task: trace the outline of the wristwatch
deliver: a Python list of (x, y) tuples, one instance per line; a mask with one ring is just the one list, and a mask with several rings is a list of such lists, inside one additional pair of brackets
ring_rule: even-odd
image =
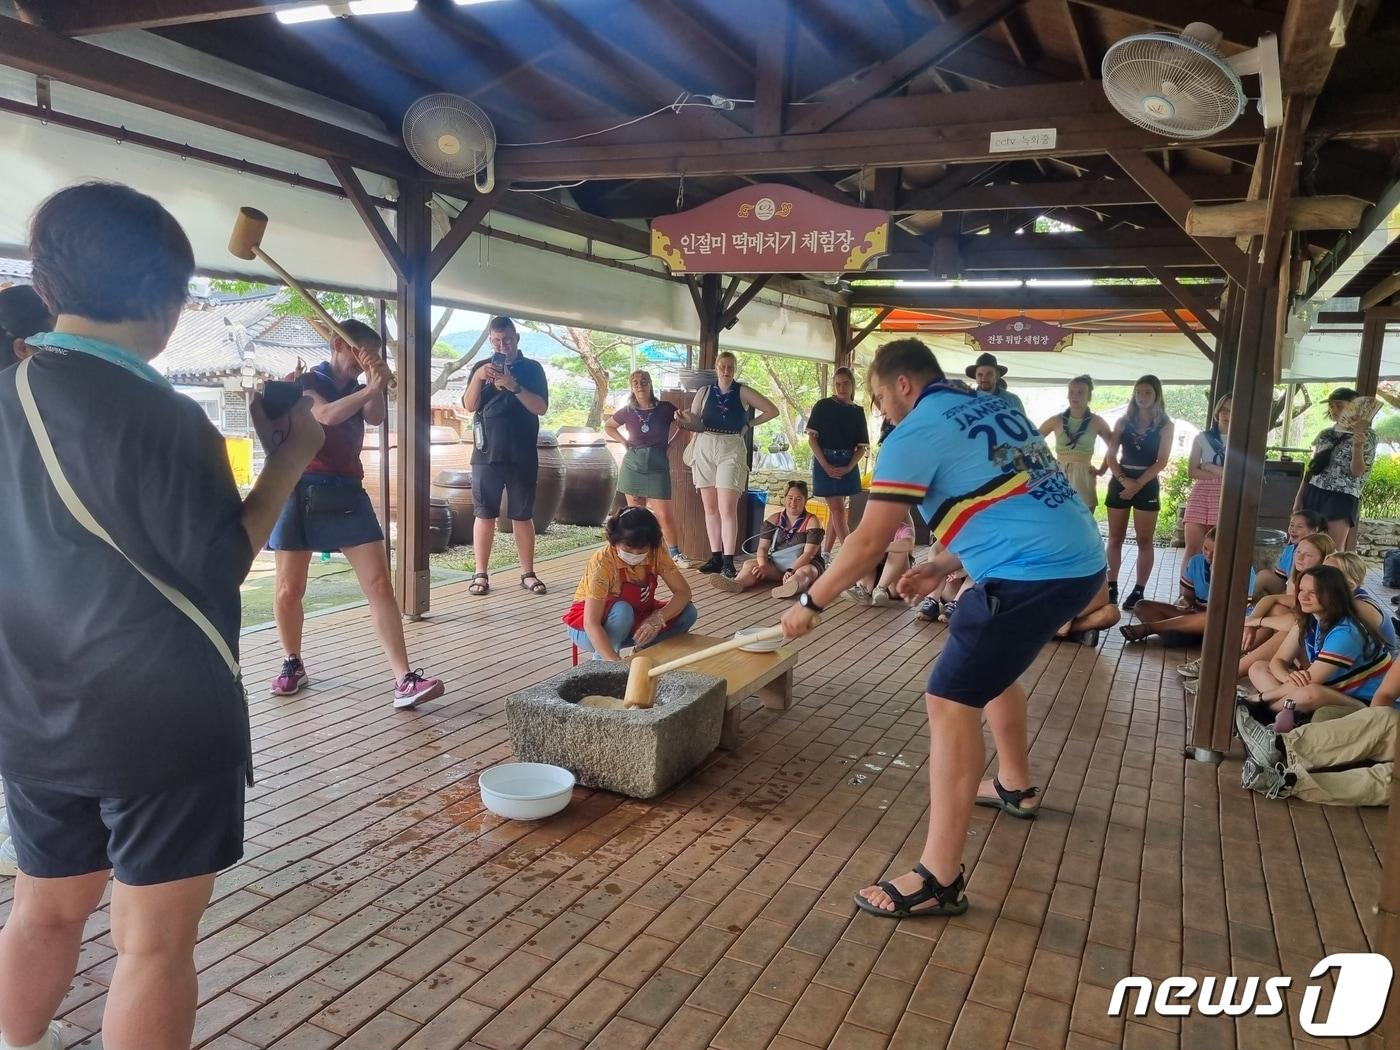
[(1283, 709), (1292, 711), (1296, 710), (1296, 701), (1291, 698), (1286, 698), (1283, 702)]
[(823, 607), (819, 605), (813, 600), (808, 592), (802, 592), (798, 597), (798, 604), (812, 612), (819, 614), (825, 611)]

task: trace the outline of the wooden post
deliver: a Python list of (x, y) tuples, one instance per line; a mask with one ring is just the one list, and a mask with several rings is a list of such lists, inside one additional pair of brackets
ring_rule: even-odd
[(1238, 358), (1240, 304), (1243, 297), (1243, 289), (1234, 285), (1229, 285), (1226, 292), (1227, 298), (1222, 314), (1222, 330), (1216, 341), (1216, 359), (1213, 370), (1210, 402), (1211, 406), (1224, 394), (1231, 391)]
[(698, 369), (714, 369), (719, 351), (719, 341), (723, 311), (723, 300), (720, 274), (707, 274), (702, 277), (700, 284), (699, 312), (700, 330)]
[(852, 344), (851, 311), (850, 307), (830, 307), (829, 311), (834, 335), (835, 353), (834, 361), (837, 367), (851, 367), (854, 349)]
[(399, 338), (399, 403), (398, 426), (399, 485), (398, 558), (395, 576), (396, 595), (403, 613), (413, 619), (422, 618), (430, 603), (428, 513), (430, 470), (431, 377), (431, 229), (427, 190), (422, 183), (403, 181), (401, 187), (398, 212), (398, 239), (410, 278), (397, 281), (397, 303)]
[(1231, 389), (1233, 405), (1219, 519), (1223, 526), (1217, 536), (1201, 668), (1191, 730), (1191, 744), (1196, 758), (1215, 761), (1229, 749), (1241, 636), (1240, 628), (1248, 601), (1248, 578), (1252, 566), (1271, 410), (1274, 367), (1280, 335), (1281, 304), (1289, 294), (1291, 266), (1285, 246), (1289, 237), (1284, 222), (1296, 175), (1294, 162), (1301, 150), (1304, 99), (1289, 98), (1283, 125), (1277, 130), (1269, 180), (1268, 221), (1264, 235), (1250, 242), (1243, 294), (1240, 298), (1236, 360)]
[(1358, 394), (1375, 397), (1377, 390), (1386, 323), (1385, 319), (1368, 311), (1364, 316), (1363, 328), (1356, 383)]

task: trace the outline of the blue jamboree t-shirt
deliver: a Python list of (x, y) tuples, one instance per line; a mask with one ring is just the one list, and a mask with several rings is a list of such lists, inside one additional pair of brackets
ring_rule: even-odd
[(1320, 661), (1336, 666), (1336, 671), (1325, 681), (1326, 685), (1358, 700), (1370, 701), (1392, 663), (1391, 653), (1384, 645), (1378, 645), (1351, 617), (1345, 617), (1324, 633), (1317, 619), (1311, 618), (1303, 644), (1309, 664)]
[(885, 439), (871, 483), (870, 498), (917, 504), (936, 539), (955, 554), (974, 581), (990, 578), (1025, 581), (1080, 578), (1105, 568), (1104, 548), (1091, 514), (1066, 480), (1054, 456), (1027, 417), (1000, 395), (977, 396), (965, 383), (945, 381), (928, 385), (910, 414)]
[[(1208, 601), (1211, 578), (1211, 565), (1203, 554), (1199, 553), (1190, 558), (1181, 572), (1181, 583), (1191, 586), (1197, 601), (1204, 603)], [(1251, 566), (1248, 577), (1248, 593), (1253, 593), (1256, 580), (1256, 571)]]
[(1274, 570), (1277, 575), (1285, 579), (1291, 574), (1293, 562), (1297, 544), (1291, 541), (1283, 549), (1278, 559)]

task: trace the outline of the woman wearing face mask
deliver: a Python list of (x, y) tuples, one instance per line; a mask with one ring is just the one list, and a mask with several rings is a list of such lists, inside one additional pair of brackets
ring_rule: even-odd
[(1360, 495), (1374, 463), (1377, 441), (1374, 430), (1364, 420), (1357, 420), (1340, 429), (1337, 424), (1346, 406), (1358, 397), (1357, 391), (1347, 388), (1337, 388), (1328, 397), (1328, 409), (1332, 425), (1318, 434), (1313, 444), (1313, 454), (1307, 466), (1294, 508), (1315, 510), (1327, 518), (1327, 530), (1338, 549), (1346, 549), (1350, 533), (1359, 522)]
[(1217, 401), (1209, 428), (1195, 436), (1189, 456), (1188, 471), (1193, 483), (1187, 498), (1184, 516), (1185, 550), (1183, 554), (1183, 565), (1201, 550), (1206, 531), (1218, 525), (1221, 491), (1232, 399), (1228, 393)]
[(656, 398), (650, 374), (642, 369), (629, 375), (629, 402), (605, 423), (604, 428), (610, 437), (622, 443), (627, 450), (623, 458), (617, 490), (625, 495), (629, 506), (650, 508), (658, 519), (670, 556), (679, 568), (689, 568), (678, 546), (671, 509), (671, 482), (668, 449), (677, 431), (675, 405)]
[[(711, 556), (698, 570), (703, 574), (719, 573), (732, 580), (738, 575), (733, 559), (739, 543), (738, 499), (748, 480), (748, 455), (745, 432), (777, 416), (777, 409), (769, 399), (735, 380), (736, 357), (728, 351), (719, 354), (716, 363), (717, 382), (697, 392), (690, 411), (679, 416), (682, 427), (700, 432), (686, 450), (686, 460), (702, 499)], [(750, 423), (749, 410), (758, 413)]]
[(812, 454), (812, 492), (818, 497), (824, 499), (829, 509), (828, 525), (821, 552), (827, 554), (848, 535), (847, 498), (861, 491), (860, 465), (870, 446), (865, 412), (854, 400), (854, 378), (850, 368), (842, 367), (835, 371), (832, 381), (833, 396), (820, 399), (812, 408), (807, 425), (807, 435)]
[[(629, 645), (641, 649), (667, 637), (691, 630), (698, 618), (687, 581), (663, 547), (662, 531), (656, 516), (647, 508), (629, 507), (607, 521), (605, 528), (607, 544), (590, 557), (568, 613), (562, 618), (572, 642), (583, 652), (592, 653), (595, 660), (621, 661), (620, 650)], [(657, 594), (658, 579), (670, 590), (669, 600), (663, 602)]]
[(808, 488), (804, 481), (790, 481), (784, 496), (782, 509), (767, 518), (760, 535), (756, 557), (746, 563), (733, 579), (723, 576), (712, 577), (714, 587), (735, 594), (764, 583), (778, 583), (771, 593), (774, 598), (790, 598), (807, 589), (824, 568), (821, 547), (824, 531), (818, 519), (806, 511)]
[(22, 285), (0, 290), (0, 370), (16, 364), (34, 352), (25, 342), (29, 337), (53, 330), (54, 320), (36, 291), (30, 286)]
[(1107, 550), (1110, 599), (1113, 604), (1118, 602), (1117, 580), (1130, 510), (1133, 518), (1137, 547), (1136, 581), (1134, 588), (1122, 603), (1122, 609), (1131, 610), (1141, 600), (1154, 563), (1154, 535), (1160, 507), (1159, 475), (1167, 465), (1174, 435), (1174, 424), (1166, 414), (1161, 381), (1151, 374), (1142, 376), (1135, 386), (1133, 399), (1112, 433), (1104, 463), (1112, 477), (1105, 502), (1108, 509), (1109, 535)]
[(1091, 511), (1097, 506), (1097, 479), (1107, 465), (1095, 468), (1092, 463), (1097, 441), (1101, 440), (1107, 445), (1112, 437), (1112, 432), (1106, 421), (1091, 411), (1089, 405), (1094, 387), (1093, 379), (1086, 374), (1070, 380), (1067, 389), (1067, 407), (1065, 411), (1044, 421), (1038, 429), (1043, 438), (1053, 435), (1055, 456), (1068, 481)]

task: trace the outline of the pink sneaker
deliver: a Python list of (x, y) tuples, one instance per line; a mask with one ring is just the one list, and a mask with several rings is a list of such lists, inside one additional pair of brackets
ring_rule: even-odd
[(309, 678), (299, 657), (291, 656), (285, 660), (280, 674), (274, 678), (270, 686), (271, 695), (284, 696), (294, 695), (309, 684)]
[(410, 672), (396, 685), (393, 704), (395, 709), (411, 709), (416, 707), (419, 703), (439, 697), (444, 693), (444, 684), (440, 679), (422, 677), (421, 670), (415, 670)]

